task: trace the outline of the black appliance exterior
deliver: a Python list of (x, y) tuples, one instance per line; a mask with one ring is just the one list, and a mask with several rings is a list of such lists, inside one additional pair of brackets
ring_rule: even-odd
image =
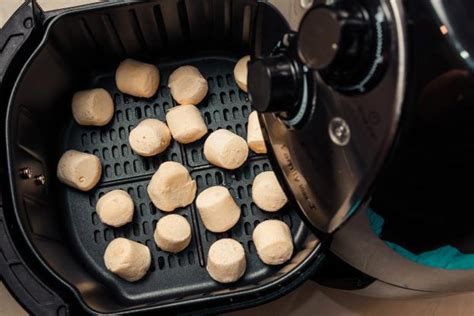
[[(195, 295), (190, 298), (166, 301), (158, 307), (151, 304), (144, 304), (137, 306), (117, 305), (116, 301), (110, 304), (104, 294), (107, 288), (98, 286), (92, 291), (88, 290), (89, 299), (98, 301), (105, 306), (115, 306), (107, 311), (107, 308), (95, 310), (85, 303), (82, 296), (69, 283), (57, 276), (39, 254), (28, 235), (29, 228), (20, 224), (25, 218), (12, 211), (3, 212), (5, 228), (2, 249), (5, 271), (2, 275), (5, 283), (27, 310), (34, 314), (44, 314), (59, 315), (84, 312), (93, 313), (130, 313), (151, 311), (169, 313), (215, 313), (248, 307), (274, 299), (289, 292), (311, 276), (317, 268), (324, 255), (323, 246), (313, 243), (298, 260), (297, 264), (275, 278), (259, 286), (249, 286), (238, 291), (223, 293), (216, 295)], [(65, 10), (45, 14), (36, 7), (33, 1), (23, 5), (9, 22), (6, 29), (13, 33), (2, 32), (7, 49), (2, 51), (2, 65), (9, 71), (2, 87), (2, 103), (7, 104), (7, 97), (11, 90), (16, 88), (13, 83), (25, 61), (36, 47), (41, 44), (44, 34), (48, 32), (51, 21), (62, 17), (108, 9), (123, 8), (124, 11), (133, 6), (143, 4), (152, 6), (153, 2), (139, 1), (120, 1), (97, 4), (81, 8)], [(16, 180), (22, 186), (47, 194), (48, 188), (34, 187), (35, 183), (30, 181), (25, 185), (19, 180), (29, 174), (17, 174), (18, 170), (10, 170), (11, 181), (2, 185), (5, 209), (10, 211), (15, 203), (8, 191)], [(73, 267), (70, 273), (77, 275), (78, 286), (87, 285), (90, 279), (83, 278), (83, 267), (74, 266), (71, 261), (60, 259), (63, 268)], [(45, 97), (49, 92), (40, 85), (31, 87), (36, 91), (31, 96)], [(154, 2), (174, 5), (185, 2), (172, 0)], [(32, 163), (34, 175), (41, 169), (36, 163)], [(28, 131), (34, 131), (29, 123), (23, 126)], [(44, 68), (42, 74), (56, 78)], [(50, 227), (56, 225), (61, 230), (58, 222), (46, 224)], [(18, 25), (25, 27), (24, 33), (20, 33)], [(46, 136), (33, 132), (38, 139)], [(216, 28), (216, 33), (222, 35), (223, 30)], [(224, 10), (224, 2), (215, 2), (215, 6), (221, 4)], [(195, 1), (187, 1), (187, 5), (194, 5)], [(66, 35), (59, 40), (68, 40)], [(111, 50), (118, 48), (112, 44)], [(60, 85), (69, 83), (58, 81)], [(195, 18), (194, 23), (202, 22)], [(84, 57), (90, 57), (85, 51)], [(232, 45), (238, 49), (237, 43)], [(7, 140), (12, 136), (7, 134)], [(19, 161), (9, 161), (14, 164)], [(106, 15), (107, 19), (114, 18)], [(8, 170), (4, 164), (4, 170)]]

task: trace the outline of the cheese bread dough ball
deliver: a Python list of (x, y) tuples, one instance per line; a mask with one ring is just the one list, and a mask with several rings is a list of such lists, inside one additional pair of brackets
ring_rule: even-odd
[(216, 281), (222, 283), (229, 283), (234, 282), (241, 278), (246, 269), (246, 258), (244, 249), (240, 243), (233, 239), (225, 238), (226, 239), (221, 239), (212, 244), (208, 253), (207, 266), (207, 270), (210, 276)]
[(104, 261), (107, 269), (113, 273), (126, 280), (132, 282), (139, 280), (147, 273), (151, 263), (151, 257), (150, 250), (146, 246), (134, 241), (123, 238), (117, 238), (110, 242), (105, 251), (104, 257)]
[(148, 157), (156, 155), (162, 152), (170, 145), (171, 139), (171, 134), (169, 129), (166, 124), (156, 119), (145, 119), (138, 124), (130, 133), (129, 140), (130, 145), (134, 152), (142, 156)]
[(102, 223), (111, 226), (115, 227), (119, 227), (131, 222), (133, 217), (134, 209), (134, 204), (132, 199), (129, 194), (125, 191), (121, 190), (114, 190), (107, 193), (100, 198), (97, 203), (96, 208), (97, 213)]
[(121, 62), (116, 72), (116, 84), (119, 90), (123, 93), (138, 97), (150, 98), (155, 94), (158, 89), (160, 81), (160, 74), (158, 68), (154, 65), (141, 62), (131, 59), (126, 59)]
[(249, 148), (258, 154), (266, 154), (267, 150), (263, 136), (257, 112), (254, 111), (249, 115), (248, 124), (247, 141)]
[(158, 221), (154, 234), (154, 238), (156, 243), (158, 247), (164, 251), (175, 253), (179, 252), (185, 249), (189, 244), (191, 240), (191, 228), (188, 222), (183, 216), (175, 214), (171, 214), (163, 217)]
[(219, 167), (227, 169), (236, 169), (243, 165), (247, 159), (248, 155), (248, 146), (245, 140), (239, 136), (225, 129), (219, 129), (210, 134), (206, 140), (204, 146), (204, 155), (209, 162)]
[(190, 104), (197, 105), (204, 99), (208, 91), (208, 83), (196, 67), (192, 66), (182, 66), (175, 70), (170, 76), (168, 82), (168, 86), (170, 89), (171, 94), (177, 103), (182, 104)]
[(261, 209), (268, 212), (275, 212), (279, 210), (286, 204), (288, 200), (282, 188), (281, 187), (275, 174), (273, 171), (266, 171), (268, 172), (263, 172), (256, 176), (253, 182), (252, 189), (252, 198), (256, 205)]
[(148, 193), (154, 205), (159, 209), (166, 212), (170, 212), (180, 207), (184, 207), (192, 203), (196, 194), (196, 184), (194, 180), (192, 180), (188, 171), (184, 166), (176, 162), (169, 161), (162, 164), (153, 176), (147, 188)]
[(250, 60), (250, 56), (248, 55), (243, 57), (237, 62), (237, 63), (234, 69), (234, 77), (236, 82), (240, 89), (241, 89), (245, 92), (248, 92), (247, 82), (248, 72), (248, 63)]
[(78, 124), (88, 126), (103, 126), (109, 123), (113, 117), (114, 113), (114, 105), (113, 100), (107, 90), (99, 88), (95, 89), (80, 91), (75, 93), (72, 100), (72, 113), (75, 120)]
[(257, 226), (254, 230), (252, 238), (256, 248), (258, 255), (263, 262), (269, 265), (278, 265), (285, 262), (291, 258), (293, 251), (293, 243), (290, 230), (287, 224), (278, 220), (267, 220), (257, 225)]
[(233, 198), (228, 189), (222, 186), (213, 186), (201, 192), (196, 199), (196, 207), (198, 208), (201, 219), (205, 227), (210, 231), (216, 233), (221, 233), (226, 231), (233, 227), (239, 220), (241, 213), (240, 207), (236, 203)]
[(198, 108), (193, 105), (182, 105), (173, 108), (167, 112), (166, 117), (167, 123), (174, 139), (183, 144), (189, 144), (203, 137), (207, 132), (207, 127)]
[(63, 154), (59, 161), (57, 169), (57, 175), (60, 181), (74, 188), (84, 191), (88, 191), (95, 187), (101, 178), (102, 172), (101, 162), (100, 162), (99, 158), (94, 155), (73, 150), (69, 150)]

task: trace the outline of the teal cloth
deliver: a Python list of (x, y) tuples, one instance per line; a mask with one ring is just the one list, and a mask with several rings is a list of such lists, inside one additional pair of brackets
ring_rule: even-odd
[[(386, 245), (405, 258), (422, 265), (443, 269), (451, 270), (462, 269), (460, 270), (474, 269), (474, 254), (463, 254), (457, 249), (451, 246), (444, 246), (437, 249), (425, 252), (419, 254), (415, 254), (400, 246), (392, 242), (384, 241)], [(377, 236), (381, 236), (384, 220), (381, 216), (369, 208), (367, 211), (367, 215), (372, 229)]]

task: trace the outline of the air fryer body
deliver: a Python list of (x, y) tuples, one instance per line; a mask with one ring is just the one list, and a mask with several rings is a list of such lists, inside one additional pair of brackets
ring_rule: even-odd
[[(465, 253), (473, 251), (471, 240), (468, 181), (472, 176), (470, 135), (473, 98), (472, 37), (468, 23), (473, 5), (465, 1), (342, 0), (338, 1), (228, 1), (165, 0), (159, 1), (120, 1), (42, 15), (33, 4), (23, 6), (0, 34), (2, 53), (0, 63), (1, 103), (9, 104), (5, 138), (3, 196), (0, 233), (2, 275), (8, 287), (34, 313), (65, 313), (81, 310), (102, 313), (129, 313), (143, 311), (212, 313), (257, 305), (287, 293), (318, 271), (328, 249), (365, 275), (362, 287), (373, 283), (381, 296), (399, 287), (426, 293), (472, 290), (474, 274), (467, 270), (451, 270), (428, 267), (408, 260), (387, 246), (389, 241), (417, 254), (450, 244)], [(289, 264), (273, 270), (258, 270), (253, 281), (228, 288), (209, 286), (205, 292), (196, 286), (182, 287), (158, 302), (144, 292), (137, 295), (121, 292), (122, 288), (103, 285), (99, 269), (94, 269), (94, 260), (75, 260), (84, 251), (67, 237), (73, 227), (64, 226), (60, 209), (75, 200), (90, 208), (94, 200), (69, 191), (56, 200), (59, 183), (42, 185), (40, 179), (26, 181), (25, 166), (36, 176), (54, 177), (55, 156), (74, 135), (71, 124), (59, 128), (61, 117), (68, 116), (68, 97), (76, 87), (109, 83), (114, 65), (127, 55), (151, 60), (161, 53), (172, 57), (159, 62), (167, 71), (181, 61), (211, 63), (209, 71), (216, 90), (211, 101), (236, 107), (234, 111), (216, 114), (207, 109), (206, 120), (214, 120), (222, 114), (231, 129), (242, 129), (243, 122), (225, 117), (247, 115), (251, 100), (234, 91), (230, 66), (242, 53), (254, 55), (249, 71), (250, 97), (260, 113), (265, 138), (270, 149), (269, 161), (251, 160), (253, 166), (242, 175), (200, 174), (202, 181), (245, 181), (253, 173), (273, 167), (290, 198), (285, 220), (294, 224), (298, 252)], [(166, 110), (166, 95), (158, 95), (153, 105), (117, 95), (127, 121)], [(110, 143), (123, 136), (119, 127), (115, 136), (85, 131), (76, 135), (80, 146)], [(121, 182), (128, 160), (122, 159), (123, 166), (110, 165), (110, 187)], [(367, 214), (373, 211), (385, 220), (382, 230), (376, 234)], [(134, 191), (139, 197), (141, 184), (156, 165), (145, 163)], [(244, 235), (260, 220), (249, 203), (249, 217), (256, 220), (235, 232)], [(107, 241), (114, 233), (98, 230), (92, 231), (91, 240)], [(190, 151), (170, 159), (189, 159), (199, 167), (199, 153)], [(96, 225), (93, 213), (78, 218)], [(244, 197), (249, 182), (234, 190)], [(135, 105), (139, 110), (127, 112), (126, 105)], [(111, 147), (110, 155), (121, 153)], [(46, 145), (51, 138), (56, 145)]]

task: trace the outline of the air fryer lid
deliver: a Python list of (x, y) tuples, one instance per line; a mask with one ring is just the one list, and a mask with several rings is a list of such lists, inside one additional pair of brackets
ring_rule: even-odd
[(253, 105), (260, 112), (267, 137), (288, 187), (294, 195), (304, 215), (313, 226), (325, 232), (332, 232), (352, 214), (366, 197), (372, 183), (391, 147), (398, 124), (404, 92), (405, 66), (404, 33), (402, 25), (402, 8), (399, 1), (338, 0), (325, 5), (318, 1), (306, 13), (297, 27), (291, 13), (301, 1), (293, 1), (288, 12), (281, 10), (282, 16), (263, 6), (259, 12), (254, 58), (249, 67), (249, 87)]

